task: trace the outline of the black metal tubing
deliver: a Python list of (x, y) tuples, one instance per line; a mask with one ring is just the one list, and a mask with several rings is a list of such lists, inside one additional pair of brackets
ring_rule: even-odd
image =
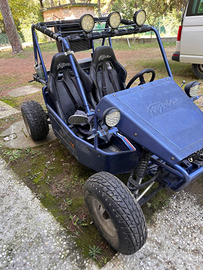
[(159, 184), (159, 186), (153, 191), (148, 195), (147, 196), (143, 196), (138, 202), (140, 206), (142, 206), (154, 196), (163, 188), (165, 187), (161, 184)]
[[(68, 21), (61, 21), (42, 23), (34, 24), (32, 27), (52, 38), (58, 41), (60, 41), (64, 43), (68, 40), (72, 41), (83, 40), (88, 40), (86, 39), (93, 40), (104, 38), (102, 39), (118, 36), (128, 35), (147, 32), (152, 31), (155, 33), (162, 55), (168, 74), (172, 79), (172, 74), (165, 52), (161, 39), (157, 30), (153, 27), (145, 25), (138, 27), (134, 24), (134, 22), (126, 20), (122, 20), (122, 23), (126, 25), (127, 26), (131, 26), (130, 28), (126, 29), (125, 29), (121, 27), (115, 30), (111, 29), (110, 31), (106, 31), (106, 30), (98, 32), (92, 31), (91, 33), (85, 34), (81, 29), (81, 33), (78, 33), (78, 35), (67, 35), (67, 37), (63, 38), (62, 39), (61, 32), (56, 33), (46, 28), (49, 27), (60, 26), (65, 25), (70, 27), (70, 33), (71, 31), (71, 26), (78, 27), (78, 31), (76, 32), (80, 31), (80, 26), (79, 24), (80, 20), (72, 20)], [(94, 18), (96, 22), (97, 21), (105, 21), (107, 20), (106, 16), (105, 18)]]
[(158, 160), (152, 157), (150, 158), (151, 162), (159, 166), (160, 167), (161, 167), (173, 174), (180, 178), (180, 179), (184, 177), (183, 174), (179, 173), (181, 172), (177, 170)]

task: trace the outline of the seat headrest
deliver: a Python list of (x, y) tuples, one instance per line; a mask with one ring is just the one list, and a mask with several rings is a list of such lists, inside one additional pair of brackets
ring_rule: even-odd
[(55, 78), (57, 78), (58, 74), (58, 73), (71, 67), (69, 59), (70, 58), (63, 53), (57, 53), (53, 56), (50, 69), (50, 74)]
[(109, 46), (100, 46), (102, 47), (97, 47), (94, 52), (92, 61), (92, 65), (96, 66), (101, 62), (105, 62), (107, 61), (112, 62), (113, 66), (117, 60), (116, 59), (113, 49)]

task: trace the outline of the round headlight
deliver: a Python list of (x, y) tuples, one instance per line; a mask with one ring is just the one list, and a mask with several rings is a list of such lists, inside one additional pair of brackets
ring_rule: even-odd
[(141, 9), (141, 10), (136, 11), (133, 17), (133, 20), (138, 27), (142, 26), (145, 22), (146, 20), (146, 13), (145, 11)]
[(109, 127), (113, 127), (117, 125), (120, 120), (121, 115), (119, 110), (116, 108), (109, 108), (111, 109), (107, 109), (104, 113), (104, 117), (103, 117), (105, 124)]
[(83, 15), (80, 19), (80, 23), (82, 28), (84, 32), (88, 33), (92, 31), (94, 27), (95, 24), (93, 16), (89, 14), (87, 14)]
[(195, 81), (188, 83), (185, 87), (184, 89), (186, 94), (190, 97), (194, 97), (194, 96), (198, 95), (199, 87), (199, 85), (202, 83)]
[(108, 16), (108, 22), (111, 28), (116, 29), (117, 29), (121, 22), (121, 16), (119, 12), (115, 11), (116, 12), (111, 12)]

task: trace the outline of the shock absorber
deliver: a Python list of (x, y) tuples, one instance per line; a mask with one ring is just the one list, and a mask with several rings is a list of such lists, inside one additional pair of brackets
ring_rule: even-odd
[[(141, 154), (140, 159), (140, 160), (138, 164), (132, 171), (127, 183), (128, 188), (135, 194), (137, 195), (139, 191), (139, 188), (141, 184), (147, 170), (149, 161), (150, 161), (151, 156), (151, 152), (150, 152), (145, 149), (144, 148)], [(135, 171), (136, 173), (136, 179), (133, 178), (134, 174)]]
[(151, 152), (150, 152), (145, 149), (144, 148), (141, 154), (140, 161), (137, 166), (136, 171), (136, 180), (140, 185), (142, 181), (142, 180), (144, 177), (147, 170), (148, 164), (150, 160), (151, 156)]

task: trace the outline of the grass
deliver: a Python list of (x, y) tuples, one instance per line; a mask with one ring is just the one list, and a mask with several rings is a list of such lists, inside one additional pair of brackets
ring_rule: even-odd
[[(12, 49), (10, 49), (3, 51), (0, 52), (0, 58), (8, 59), (11, 58), (23, 59), (29, 57), (31, 55), (33, 55), (33, 46), (30, 46), (23, 49), (23, 52), (13, 55), (11, 50)], [(40, 48), (42, 52), (45, 52), (56, 53), (57, 51), (56, 43), (53, 41), (54, 42), (44, 43), (40, 44)]]
[[(157, 43), (152, 43), (148, 42), (144, 43), (139, 43), (135, 41), (130, 40), (130, 47), (128, 46), (127, 39), (119, 39), (114, 40), (113, 38), (112, 42), (114, 51), (115, 50), (123, 50), (121, 51), (130, 50), (137, 50), (144, 49), (155, 48), (157, 47)], [(26, 47), (23, 52), (15, 55), (14, 56), (11, 52), (11, 50), (0, 52), (0, 58), (8, 59), (9, 58), (24, 58), (28, 56), (29, 54), (33, 54), (33, 48), (31, 45), (30, 47)], [(46, 52), (53, 53), (53, 54), (57, 52), (57, 49), (55, 41), (51, 41), (53, 42), (44, 43), (40, 44), (40, 48), (42, 52)], [(176, 44), (171, 42), (169, 43), (164, 42), (163, 44), (165, 48), (166, 47), (175, 45)], [(95, 43), (95, 47), (97, 47), (101, 45), (101, 41), (97, 41), (96, 39)]]
[[(135, 62), (134, 60), (128, 61), (128, 65), (129, 65), (131, 70), (136, 70), (139, 66), (139, 70), (145, 69), (148, 68), (152, 68), (154, 69), (156, 74), (156, 78), (154, 79), (159, 79), (165, 77), (169, 76), (168, 75), (165, 65), (162, 59), (161, 58), (151, 59), (143, 58)], [(171, 60), (169, 60), (169, 63), (173, 77), (174, 81), (179, 85), (181, 85), (181, 84), (184, 79), (187, 83), (191, 81), (198, 80), (195, 76), (192, 71), (191, 65), (190, 64), (178, 63)]]
[(17, 59), (24, 59), (30, 56), (31, 55), (33, 55), (33, 48), (31, 47), (27, 47), (29, 48), (24, 48), (23, 52), (17, 53), (19, 54), (12, 54), (12, 53), (10, 50), (6, 51), (8, 50), (1, 52), (0, 53), (0, 58), (8, 59), (12, 58)]
[[(158, 46), (157, 43), (153, 42), (153, 43), (148, 42), (144, 43), (139, 43), (135, 41), (129, 41), (130, 45), (130, 47), (128, 46), (127, 39), (119, 42), (118, 41), (112, 42), (113, 49), (116, 50), (120, 50), (124, 51), (129, 50), (138, 50), (145, 49), (156, 48)], [(175, 44), (174, 42), (170, 42), (168, 43), (164, 42), (163, 45), (165, 48), (170, 46), (174, 46)]]
[(15, 83), (13, 82), (18, 82), (18, 76), (14, 74), (7, 75), (7, 76), (0, 74), (0, 86), (2, 86), (6, 84)]

